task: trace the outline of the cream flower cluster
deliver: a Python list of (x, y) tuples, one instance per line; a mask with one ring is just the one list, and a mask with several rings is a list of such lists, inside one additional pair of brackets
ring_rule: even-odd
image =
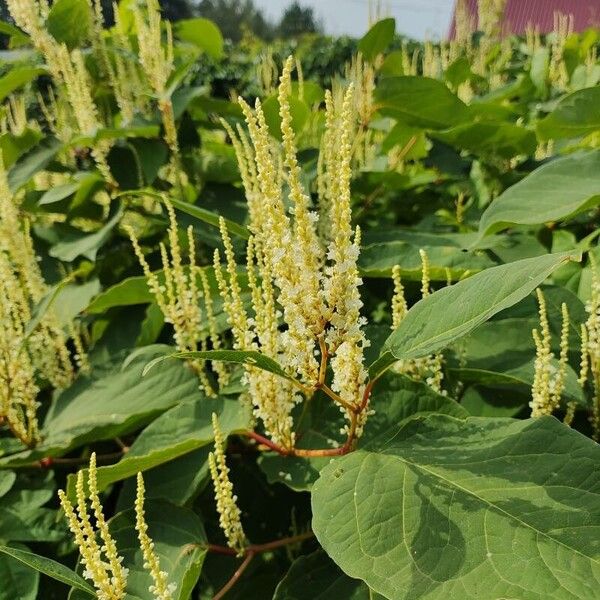
[(570, 319), (566, 304), (562, 303), (562, 325), (560, 343), (560, 353), (557, 365), (555, 356), (551, 348), (551, 338), (545, 298), (539, 287), (536, 291), (539, 305), (540, 330), (534, 329), (532, 333), (536, 349), (536, 356), (534, 364), (534, 380), (532, 386), (532, 399), (530, 403), (532, 416), (550, 415), (559, 407), (565, 384), (566, 371), (568, 366), (569, 334)]
[[(84, 570), (83, 576), (94, 583), (99, 600), (120, 600), (125, 597), (128, 569), (122, 566), (123, 558), (119, 556), (115, 542), (109, 530), (98, 494), (97, 481), (96, 457), (94, 452), (90, 459), (87, 482), (88, 493), (86, 494), (86, 483), (83, 470), (78, 472), (76, 486), (76, 509), (71, 503), (62, 489), (58, 493), (60, 502), (67, 519), (70, 530), (79, 549)], [(96, 526), (92, 526), (91, 515), (95, 518)], [(88, 508), (88, 499), (91, 506)]]
[[(70, 52), (64, 43), (57, 42), (44, 26), (48, 13), (48, 3), (44, 0), (7, 0), (9, 10), (16, 24), (29, 35), (34, 46), (42, 55), (56, 86), (66, 95), (74, 118), (80, 133), (87, 136), (94, 136), (102, 124), (94, 101), (88, 74), (81, 51), (77, 49)], [(107, 142), (100, 142), (92, 147), (92, 155), (102, 175), (108, 180), (112, 179), (106, 160), (106, 156), (109, 149)]]
[(173, 71), (174, 62), (172, 32), (170, 22), (164, 22), (164, 28), (166, 32), (166, 47), (162, 43), (162, 27), (163, 23), (160, 13), (160, 7), (157, 0), (146, 0), (146, 9), (143, 13), (137, 5), (133, 4), (133, 12), (137, 33), (137, 39), (139, 51), (139, 59), (144, 73), (154, 93), (158, 98), (158, 105), (160, 110), (165, 131), (165, 140), (175, 157), (179, 157), (179, 150), (172, 103), (167, 90), (167, 84), (169, 77)]
[[(361, 233), (352, 229), (350, 188), (352, 149), (355, 113), (351, 86), (336, 103), (331, 93), (326, 92), (326, 124), (319, 162), (319, 213), (315, 209), (299, 163), (290, 105), (291, 75), (294, 62), (291, 56), (284, 65), (278, 92), (282, 145), (274, 145), (261, 104), (257, 99), (254, 110), (240, 98), (248, 132), (238, 125), (237, 131), (224, 123), (235, 149), (249, 208), (251, 237), (247, 255), (253, 314), (248, 315), (241, 299), (232, 247), (226, 229), (222, 226), (227, 272), (220, 277), (221, 290), (234, 335), (235, 348), (242, 350), (256, 350), (278, 361), (307, 395), (324, 384), (327, 364), (333, 368), (331, 392), (341, 399), (340, 406), (356, 436), (361, 434), (366, 411), (356, 411), (362, 402), (367, 374), (363, 364), (363, 351), (367, 343), (363, 333), (357, 263)], [(275, 442), (290, 448), (294, 445), (292, 407), (303, 398), (291, 383), (249, 365), (246, 372), (255, 415), (263, 421), (267, 432)], [(220, 270), (220, 253), (215, 252), (215, 269)], [(364, 416), (355, 419), (357, 412)]]
[(581, 365), (579, 381), (583, 388), (591, 374), (591, 385), (593, 392), (592, 413), (590, 419), (592, 426), (593, 436), (596, 441), (600, 440), (600, 273), (595, 256), (591, 252), (589, 256), (592, 275), (591, 297), (586, 304), (586, 310), (588, 317), (581, 329), (582, 347)]
[(209, 466), (214, 488), (220, 527), (224, 532), (228, 545), (237, 552), (238, 556), (242, 555), (247, 545), (247, 540), (241, 522), (241, 512), (237, 504), (237, 498), (233, 493), (233, 487), (229, 477), (229, 470), (225, 458), (225, 440), (219, 425), (217, 415), (213, 412), (212, 421), (214, 436), (214, 452), (209, 453)]
[[(198, 268), (195, 261), (195, 243), (192, 226), (188, 226), (187, 233), (189, 264), (184, 268), (175, 212), (170, 202), (166, 198), (164, 202), (169, 218), (168, 236), (170, 255), (163, 241), (159, 245), (163, 268), (161, 279), (157, 273), (151, 271), (132, 226), (125, 227), (131, 239), (135, 253), (142, 267), (147, 280), (148, 286), (165, 318), (165, 321), (173, 326), (176, 346), (182, 352), (191, 352), (208, 349), (205, 328), (207, 324), (210, 349), (217, 350), (222, 346), (217, 328), (210, 286), (205, 269)], [(206, 372), (204, 360), (192, 360), (190, 364), (198, 375), (202, 387), (207, 395), (214, 396), (215, 390)], [(228, 371), (222, 363), (216, 363), (212, 366), (217, 375), (219, 385), (226, 385), (228, 378)]]
[(144, 559), (144, 567), (150, 574), (154, 584), (148, 587), (153, 596), (156, 600), (172, 600), (175, 591), (178, 586), (174, 583), (168, 583), (168, 574), (160, 569), (160, 561), (158, 556), (155, 551), (155, 545), (148, 533), (148, 526), (146, 522), (144, 508), (145, 488), (142, 474), (138, 472), (137, 479), (137, 489), (135, 502), (136, 524), (136, 529), (138, 533), (138, 538)]
[[(0, 388), (0, 416), (19, 439), (28, 445), (34, 445), (39, 439), (36, 413), (38, 388), (35, 380), (47, 381), (56, 388), (63, 388), (71, 382), (74, 372), (67, 343), (67, 337), (51, 308), (44, 313), (35, 327), (31, 328), (32, 310), (50, 291), (42, 276), (34, 250), (28, 223), (22, 219), (18, 205), (10, 189), (0, 152), (0, 315), (3, 323), (0, 332), (0, 377), (2, 381)], [(79, 367), (83, 369), (87, 368), (87, 361), (76, 324), (70, 323), (70, 331), (78, 354), (76, 360)]]
[[(99, 495), (97, 479), (96, 454), (92, 453), (86, 480), (83, 470), (78, 471), (76, 485), (76, 506), (72, 504), (63, 490), (59, 490), (58, 495), (70, 529), (80, 553), (84, 577), (94, 584), (98, 600), (123, 600), (126, 596), (127, 581), (129, 570), (123, 566), (123, 557), (119, 555), (117, 546), (105, 517)], [(142, 475), (137, 475), (137, 492), (135, 501), (136, 529), (144, 561), (143, 565), (152, 578), (153, 584), (148, 588), (154, 600), (172, 600), (176, 587), (176, 583), (168, 583), (168, 574), (160, 570), (160, 561), (153, 542), (149, 535), (144, 513), (144, 501), (145, 491)], [(92, 516), (96, 524), (92, 526)]]
[[(408, 376), (416, 380), (424, 382), (438, 393), (446, 394), (442, 388), (443, 376), (443, 353), (434, 353), (421, 358), (402, 360), (397, 362), (393, 367), (394, 371)], [(392, 276), (394, 287), (391, 306), (392, 320), (392, 330), (397, 330), (407, 313), (408, 309), (401, 277), (401, 265), (395, 265), (392, 270)], [(431, 294), (430, 283), (430, 265), (428, 256), (425, 250), (420, 249), (421, 265), (421, 295), (423, 299)]]

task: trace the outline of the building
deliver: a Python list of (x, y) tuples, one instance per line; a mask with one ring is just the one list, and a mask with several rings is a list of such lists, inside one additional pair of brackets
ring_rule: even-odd
[[(582, 31), (590, 27), (600, 27), (600, 0), (507, 0), (503, 16), (502, 31), (505, 35), (512, 34), (523, 35), (530, 24), (541, 33), (546, 33), (553, 30), (554, 24), (554, 14), (558, 12), (573, 16), (573, 28), (575, 32)], [(478, 0), (465, 0), (476, 23)], [(456, 5), (462, 0), (456, 0), (454, 13), (449, 32), (449, 38), (452, 39), (455, 35)]]

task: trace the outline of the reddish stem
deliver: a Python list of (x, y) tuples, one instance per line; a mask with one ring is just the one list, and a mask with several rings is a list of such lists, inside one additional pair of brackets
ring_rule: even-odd
[(218, 600), (222, 599), (229, 590), (235, 585), (254, 557), (256, 553), (248, 553), (244, 560), (238, 568), (234, 573), (230, 579), (213, 598), (213, 600)]
[[(297, 535), (287, 537), (261, 544), (250, 544), (245, 550), (243, 555), (245, 556), (249, 553), (256, 554), (276, 549), (312, 538), (314, 537), (314, 533), (310, 531)], [(208, 544), (206, 547), (209, 552), (234, 556), (237, 555), (237, 551), (229, 547), (213, 544)]]

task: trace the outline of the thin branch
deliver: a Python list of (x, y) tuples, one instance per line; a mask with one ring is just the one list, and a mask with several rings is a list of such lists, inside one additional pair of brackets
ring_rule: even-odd
[[(221, 600), (232, 588), (238, 581), (253, 559), (258, 554), (276, 549), (306, 540), (314, 537), (314, 533), (311, 531), (294, 536), (288, 537), (262, 544), (251, 545), (246, 548), (244, 552), (244, 559), (227, 583), (221, 588), (213, 598), (213, 600)], [(230, 547), (208, 544), (207, 551), (211, 552), (234, 556), (236, 555), (236, 551)]]
[(219, 600), (223, 598), (228, 591), (235, 585), (254, 557), (256, 553), (248, 553), (244, 560), (238, 568), (234, 573), (230, 579), (213, 598), (213, 600)]
[(325, 394), (335, 402), (340, 405), (344, 408), (350, 413), (359, 411), (359, 406), (354, 405), (346, 401), (333, 391), (330, 387), (323, 383), (318, 386)]
[[(249, 553), (258, 554), (276, 549), (310, 539), (314, 537), (312, 530), (304, 533), (287, 537), (261, 544), (250, 544), (245, 550), (243, 556), (245, 556)], [(208, 544), (206, 547), (209, 552), (234, 556), (237, 555), (237, 551), (229, 547), (213, 544)]]

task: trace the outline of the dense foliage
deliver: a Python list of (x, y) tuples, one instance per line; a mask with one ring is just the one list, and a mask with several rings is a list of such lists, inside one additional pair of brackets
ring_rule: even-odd
[(0, 23), (9, 45), (0, 60), (0, 600), (84, 598), (153, 600), (220, 599), (549, 599), (600, 598), (600, 472), (600, 253), (597, 248), (600, 195), (600, 31), (572, 32), (569, 17), (558, 14), (553, 33), (499, 38), (500, 3), (480, 1), (480, 32), (459, 9), (456, 39), (444, 44), (405, 44), (395, 36), (394, 19), (379, 19), (361, 40), (332, 40), (316, 35), (266, 46), (255, 38), (226, 43), (218, 26), (203, 17), (163, 22), (156, 0), (119, 2), (113, 27), (105, 26), (99, 0), (7, 0), (15, 25)]

